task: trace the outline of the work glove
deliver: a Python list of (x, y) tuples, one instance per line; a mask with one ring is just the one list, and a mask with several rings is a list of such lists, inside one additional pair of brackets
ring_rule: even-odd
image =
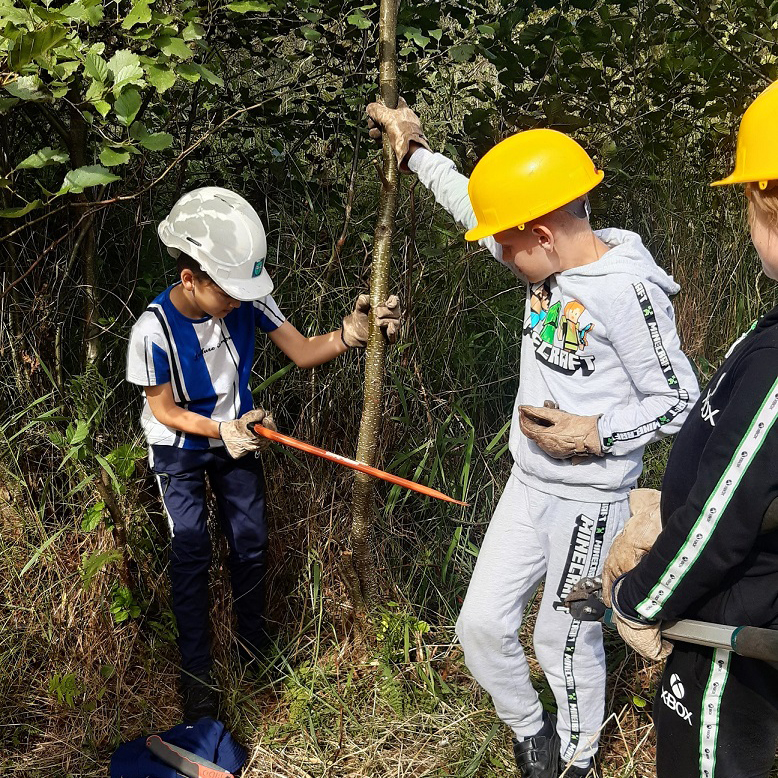
[(613, 589), (612, 615), (618, 631), (623, 640), (642, 656), (653, 661), (663, 661), (672, 652), (673, 646), (669, 641), (663, 639), (661, 635), (661, 621), (652, 624), (639, 622), (626, 616), (618, 609), (618, 592), (623, 580), (618, 579)]
[[(349, 348), (364, 348), (367, 343), (369, 329), (368, 316), (371, 309), (370, 298), (368, 294), (361, 294), (357, 299), (354, 310), (351, 314), (343, 319), (341, 333), (341, 337), (345, 345)], [(398, 332), (402, 319), (402, 309), (397, 295), (390, 295), (383, 304), (374, 308), (375, 321), (386, 341), (390, 343), (396, 342)]]
[(391, 145), (396, 155), (399, 169), (404, 172), (410, 172), (406, 162), (411, 142), (417, 143), (425, 148), (430, 149), (429, 144), (422, 130), (419, 118), (408, 106), (405, 100), (400, 96), (397, 109), (392, 109), (378, 102), (370, 103), (367, 107), (369, 136), (374, 139), (380, 139), (383, 131), (387, 134)]
[(251, 433), (248, 426), (258, 424), (274, 431), (278, 430), (271, 415), (263, 409), (253, 409), (234, 421), (220, 422), (219, 427), (219, 434), (229, 455), (234, 459), (238, 459), (251, 451), (265, 451), (271, 443), (268, 439), (260, 437)]
[(536, 443), (545, 453), (556, 459), (566, 459), (572, 457), (590, 455), (603, 456), (602, 442), (597, 423), (599, 416), (581, 416), (568, 413), (552, 407), (538, 407), (522, 405), (519, 409), (520, 428), (525, 436)]
[(630, 517), (621, 532), (615, 537), (605, 561), (602, 574), (603, 588), (602, 592), (603, 600), (607, 606), (611, 608), (611, 595), (614, 582), (623, 575), (633, 569), (652, 547), (662, 528), (660, 510), (661, 493), (654, 489), (634, 489), (629, 494)]

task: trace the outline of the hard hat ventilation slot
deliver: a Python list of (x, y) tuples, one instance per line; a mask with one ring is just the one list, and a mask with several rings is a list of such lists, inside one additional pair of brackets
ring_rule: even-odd
[(200, 242), (189, 236), (187, 236), (186, 240), (195, 245), (202, 248), (202, 244)]

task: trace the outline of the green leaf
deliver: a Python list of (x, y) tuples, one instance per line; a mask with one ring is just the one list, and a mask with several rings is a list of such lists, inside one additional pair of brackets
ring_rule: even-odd
[(96, 100), (91, 103), (104, 119), (110, 111), (111, 107), (109, 103), (104, 100)]
[(222, 86), (224, 85), (223, 79), (204, 66), (197, 64), (193, 65), (193, 66), (206, 82), (213, 85)]
[(69, 425), (68, 434), (68, 442), (70, 446), (75, 446), (85, 441), (90, 431), (90, 425), (88, 421), (84, 420), (78, 420), (75, 428)]
[(48, 99), (50, 95), (37, 75), (22, 76), (4, 86), (5, 90), (14, 97), (28, 101), (39, 101)]
[(100, 161), (104, 166), (109, 167), (117, 166), (126, 163), (130, 157), (130, 153), (125, 151), (116, 151), (108, 147), (102, 149), (100, 156)]
[(97, 551), (86, 557), (82, 561), (80, 572), (84, 589), (88, 589), (96, 575), (108, 565), (121, 561), (122, 557), (120, 552), (116, 549), (112, 549), (107, 551)]
[(470, 44), (463, 44), (449, 48), (449, 54), (454, 62), (464, 62), (469, 61), (473, 57), (475, 50), (475, 46)]
[(183, 60), (191, 59), (194, 53), (182, 38), (163, 35), (156, 39), (156, 43), (160, 50), (168, 56), (177, 58)]
[(105, 502), (98, 502), (88, 508), (81, 523), (81, 530), (85, 532), (91, 532), (101, 523), (105, 509)]
[(92, 80), (85, 94), (85, 100), (92, 103), (102, 99), (107, 87), (103, 82), (96, 80)]
[(300, 32), (305, 39), (313, 42), (318, 41), (321, 37), (322, 34), (310, 27), (305, 26), (300, 29)]
[(23, 27), (30, 22), (29, 11), (23, 8), (18, 7), (14, 2), (0, 2), (0, 21), (4, 22), (8, 22), (19, 27)]
[(238, 2), (229, 3), (226, 8), (236, 13), (243, 14), (250, 12), (259, 12), (264, 13), (270, 11), (272, 7), (272, 4), (268, 2), (263, 2), (256, 0), (242, 0)]
[(87, 55), (85, 61), (85, 71), (89, 76), (97, 81), (104, 83), (107, 81), (110, 73), (108, 64), (95, 50), (90, 50)]
[(346, 17), (348, 23), (360, 29), (368, 29), (373, 24), (362, 12), (361, 10), (358, 10)]
[(16, 208), (0, 209), (0, 218), (20, 218), (41, 205), (41, 201), (37, 199), (22, 207)]
[(190, 82), (196, 82), (201, 78), (201, 74), (197, 66), (192, 64), (183, 64), (177, 68), (177, 75)]
[(129, 133), (130, 137), (134, 140), (139, 141), (143, 139), (149, 135), (148, 131), (144, 124), (140, 121), (136, 121), (131, 125), (129, 129)]
[(132, 124), (141, 106), (141, 98), (137, 89), (133, 88), (128, 88), (117, 99), (114, 104), (114, 110), (121, 124), (128, 126)]
[(67, 36), (67, 30), (59, 25), (49, 25), (43, 28), (29, 32), (25, 31), (17, 37), (8, 53), (9, 66), (13, 70), (19, 71), (33, 60), (43, 55), (52, 48), (58, 45)]
[(189, 42), (202, 39), (205, 35), (205, 31), (201, 24), (200, 24), (191, 20), (182, 31), (181, 34), (184, 41)]
[(106, 460), (112, 464), (116, 470), (117, 476), (124, 480), (128, 479), (133, 475), (135, 468), (135, 463), (139, 460), (145, 458), (147, 453), (143, 447), (137, 446), (130, 444), (125, 444), (116, 448), (107, 455)]
[(442, 37), (442, 29), (435, 29), (427, 31), (429, 32), (427, 33), (433, 38), (439, 42), (441, 42), (440, 41)]
[(142, 83), (143, 71), (141, 66), (139, 56), (128, 50), (118, 50), (111, 58), (108, 63), (108, 67), (113, 77), (114, 85), (114, 92), (117, 93), (125, 86), (131, 83)]
[(16, 98), (0, 97), (0, 114), (4, 114), (8, 112), (15, 105), (20, 101)]
[(82, 63), (78, 60), (68, 60), (66, 61), (57, 61), (56, 64), (50, 67), (49, 71), (53, 73), (61, 80), (67, 80), (81, 67)]
[(103, 9), (102, 0), (81, 0), (78, 2), (72, 3), (61, 11), (64, 15), (70, 18), (85, 22), (92, 26), (99, 24), (103, 17)]
[(56, 164), (60, 164), (67, 161), (69, 157), (68, 153), (62, 150), (46, 147), (31, 155), (26, 158), (16, 166), (15, 170), (32, 169), (37, 169)]
[(634, 705), (640, 708), (646, 707), (647, 701), (641, 697), (636, 695), (632, 695), (632, 701)]
[(146, 24), (151, 21), (152, 15), (149, 5), (154, 0), (134, 0), (132, 9), (122, 22), (122, 28), (128, 30), (137, 24)]
[(20, 572), (19, 577), (23, 577), (38, 561), (47, 548), (48, 548), (64, 533), (66, 528), (62, 528), (44, 542), (36, 551)]
[(108, 475), (110, 478), (114, 488), (117, 492), (122, 493), (123, 489), (121, 482), (120, 482), (112, 465), (108, 462), (106, 458), (98, 454), (95, 454), (95, 458)]
[(158, 132), (156, 133), (149, 134), (140, 139), (140, 145), (149, 150), (156, 151), (164, 150), (172, 145), (174, 139), (171, 134), (164, 132)]
[(77, 193), (81, 192), (86, 188), (110, 183), (121, 179), (105, 168), (98, 165), (92, 166), (85, 166), (68, 172), (63, 183), (63, 187), (59, 192), (64, 193), (70, 191)]
[(414, 31), (412, 38), (415, 43), (422, 48), (425, 48), (430, 42), (430, 38), (425, 37), (420, 31)]
[(162, 93), (173, 86), (176, 80), (176, 73), (170, 68), (164, 65), (153, 64), (146, 67), (147, 80), (154, 86), (158, 93)]

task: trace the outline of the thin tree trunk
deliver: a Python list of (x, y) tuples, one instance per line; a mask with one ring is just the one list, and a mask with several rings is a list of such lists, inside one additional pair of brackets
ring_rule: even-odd
[[(395, 219), (398, 185), (398, 168), (392, 148), (384, 136), (382, 180), (378, 217), (374, 237), (370, 295), (373, 308), (383, 303), (388, 294), (391, 245)], [(371, 542), (375, 515), (373, 479), (358, 472), (355, 483), (352, 510), (353, 520), (351, 534), (354, 567), (358, 577), (364, 604), (368, 609), (375, 605), (378, 597), (378, 583), (375, 560)], [(376, 327), (371, 313), (370, 330), (366, 352), (366, 366), (363, 409), (357, 453), (357, 460), (374, 465), (377, 440), (381, 419), (384, 363), (384, 343), (381, 332)], [(398, 96), (397, 77), (396, 36), (398, 0), (381, 0), (379, 40), (379, 78), (381, 98), (386, 105), (393, 108), (397, 106)]]

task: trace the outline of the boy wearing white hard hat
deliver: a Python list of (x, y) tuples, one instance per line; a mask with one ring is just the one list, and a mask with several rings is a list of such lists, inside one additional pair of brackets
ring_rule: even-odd
[[(262, 409), (254, 409), (249, 380), (254, 356), (255, 330), (259, 329), (299, 367), (319, 366), (352, 348), (365, 347), (368, 334), (369, 296), (360, 294), (355, 309), (334, 332), (305, 338), (283, 315), (271, 294), (274, 285), (265, 267), (266, 239), (260, 216), (242, 196), (220, 187), (203, 187), (183, 195), (158, 227), (159, 238), (178, 263), (179, 280), (156, 297), (133, 326), (128, 353), (126, 380), (145, 388), (141, 422), (149, 448), (149, 458), (161, 492), (171, 534), (170, 573), (174, 612), (177, 622), (185, 721), (218, 714), (218, 696), (211, 677), (212, 660), (209, 644), (208, 575), (211, 558), (205, 491), (207, 473), (230, 549), (229, 561), (239, 644), (243, 658), (259, 662), (267, 641), (263, 601), (267, 546), (263, 472), (257, 455), (265, 440), (248, 432), (249, 423), (275, 428), (271, 416)], [(395, 340), (400, 321), (400, 304), (394, 295), (374, 311), (376, 323), (390, 342)]]

